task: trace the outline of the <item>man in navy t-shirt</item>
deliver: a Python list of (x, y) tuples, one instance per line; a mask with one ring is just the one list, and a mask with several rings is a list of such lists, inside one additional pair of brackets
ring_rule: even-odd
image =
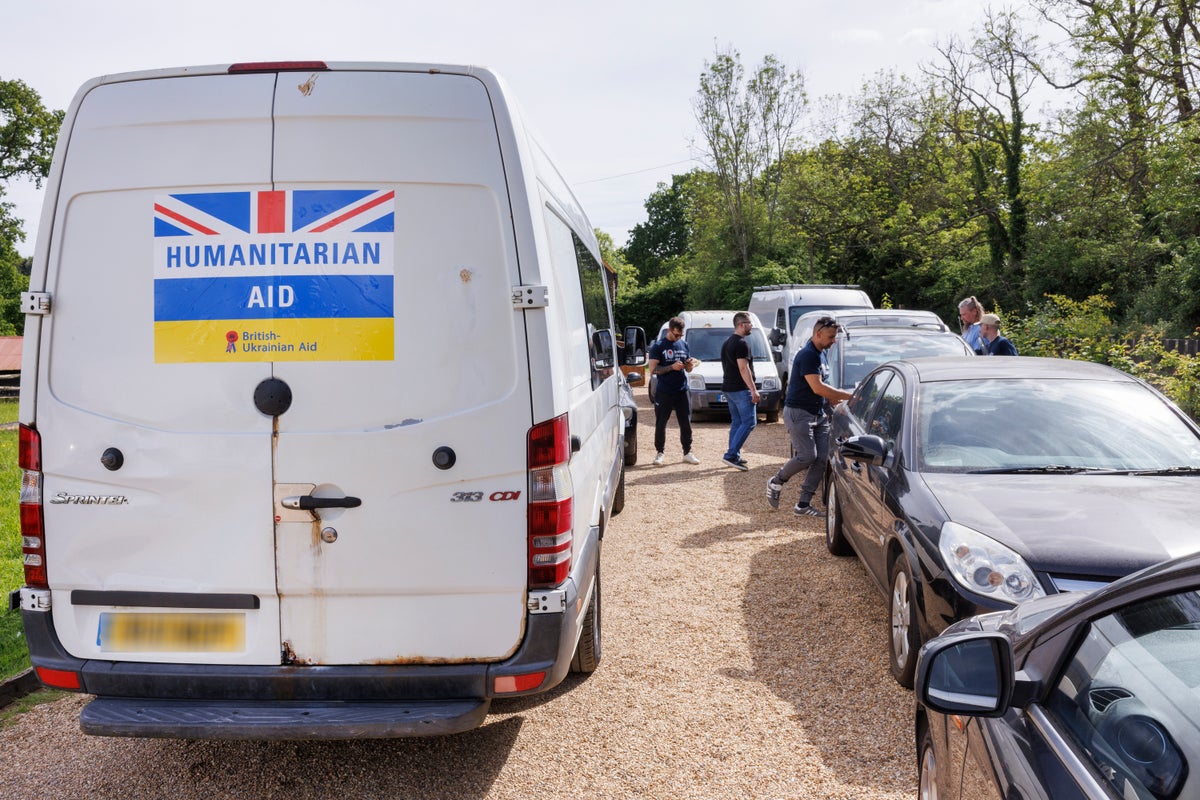
[(999, 329), (1000, 320), (997, 314), (991, 313), (982, 315), (980, 327), (983, 346), (981, 355), (1006, 356), (1017, 356), (1018, 352), (1010, 340), (1000, 334)]
[(648, 352), (648, 372), (656, 377), (654, 398), (655, 412), (655, 443), (656, 455), (652, 463), (657, 466), (663, 465), (667, 423), (673, 411), (679, 424), (681, 445), (684, 452), (683, 460), (690, 464), (699, 464), (699, 460), (691, 451), (693, 437), (690, 419), (691, 413), (686, 372), (690, 372), (694, 363), (684, 337), (684, 324), (681, 318), (675, 317), (668, 321), (666, 333), (651, 345)]
[(803, 470), (807, 470), (794, 512), (798, 516), (824, 516), (823, 512), (813, 507), (810, 502), (825, 471), (829, 441), (829, 416), (826, 412), (826, 403), (835, 405), (850, 398), (850, 394), (826, 384), (829, 371), (820, 354), (833, 344), (840, 328), (835, 318), (822, 316), (815, 323), (811, 339), (797, 354), (794, 360), (785, 397), (783, 413), (785, 426), (790, 435), (793, 455), (768, 482), (767, 497), (771, 507), (777, 509), (784, 483)]

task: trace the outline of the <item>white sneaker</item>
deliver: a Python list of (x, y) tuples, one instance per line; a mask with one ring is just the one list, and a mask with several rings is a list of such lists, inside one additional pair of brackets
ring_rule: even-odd
[(664, 462), (664, 452), (658, 452), (652, 462), (654, 466), (662, 466)]
[(689, 464), (697, 465), (701, 462), (697, 457), (690, 452), (684, 454), (683, 461)]

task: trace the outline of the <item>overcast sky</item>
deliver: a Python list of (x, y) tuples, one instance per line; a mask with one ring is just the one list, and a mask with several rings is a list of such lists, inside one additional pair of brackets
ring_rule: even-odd
[[(857, 93), (864, 79), (886, 68), (915, 76), (919, 64), (934, 58), (933, 43), (954, 34), (965, 36), (982, 21), (983, 0), (604, 0), (464, 0), (436, 3), (405, 0), (211, 0), (196, 4), (153, 0), (20, 0), (4, 4), (0, 79), (21, 79), (37, 91), (49, 107), (65, 109), (83, 81), (102, 74), (165, 67), (280, 59), (375, 61), (427, 61), (488, 66), (504, 76), (596, 227), (623, 244), (631, 227), (645, 220), (644, 201), (659, 183), (694, 166), (696, 130), (692, 111), (699, 75), (716, 47), (737, 49), (749, 71), (768, 53), (804, 73), (810, 97)], [(43, 194), (30, 185), (10, 185), (5, 200), (13, 202), (29, 236), (20, 252), (32, 254)]]

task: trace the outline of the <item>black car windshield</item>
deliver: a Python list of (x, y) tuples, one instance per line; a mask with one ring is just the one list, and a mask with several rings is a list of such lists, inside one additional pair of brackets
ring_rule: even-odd
[[(733, 328), (688, 328), (684, 334), (691, 356), (702, 361), (720, 361), (722, 346), (733, 333)], [(770, 361), (771, 357), (765, 337), (759, 332), (755, 332), (746, 338), (750, 346), (752, 357), (755, 361)]]
[(848, 338), (839, 337), (831, 349), (829, 356), (829, 364), (841, 364), (841, 374), (832, 376), (840, 388), (851, 389), (880, 364), (891, 360), (935, 356), (966, 356), (972, 354), (960, 337), (952, 334), (925, 335), (908, 332), (904, 335), (873, 335), (870, 331), (853, 329)]
[(916, 436), (919, 469), (934, 472), (1057, 472), (1082, 475), (1092, 470), (1165, 470), (1177, 467), (1180, 474), (1196, 474), (1200, 463), (1200, 438), (1162, 399), (1140, 384), (1092, 380), (996, 380), (943, 381), (921, 385)]

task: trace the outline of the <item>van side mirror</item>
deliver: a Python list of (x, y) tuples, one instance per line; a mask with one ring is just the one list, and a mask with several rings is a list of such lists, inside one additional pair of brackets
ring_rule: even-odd
[(600, 330), (593, 333), (592, 340), (592, 349), (594, 361), (593, 368), (597, 370), (609, 370), (614, 367), (615, 351), (612, 333), (608, 330)]
[(974, 716), (1000, 716), (1009, 708), (1016, 681), (1011, 643), (1003, 633), (991, 631), (970, 631), (933, 638), (924, 646), (919, 656), (915, 685), (917, 701), (938, 713)]
[(631, 326), (624, 329), (624, 346), (622, 350), (622, 363), (627, 366), (641, 366), (647, 364), (647, 350), (646, 335), (644, 329), (636, 326)]
[(787, 339), (787, 334), (781, 328), (772, 328), (768, 336), (770, 343), (774, 346), (778, 347), (786, 343)]

